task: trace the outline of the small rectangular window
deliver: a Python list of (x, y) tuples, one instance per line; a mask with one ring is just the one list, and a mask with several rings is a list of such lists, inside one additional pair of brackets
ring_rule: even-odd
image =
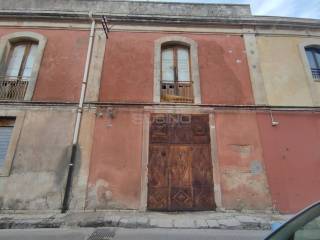
[(0, 117), (0, 168), (3, 167), (6, 159), (7, 153), (9, 146), (13, 130), (14, 126), (14, 119), (6, 119), (8, 118), (1, 119)]

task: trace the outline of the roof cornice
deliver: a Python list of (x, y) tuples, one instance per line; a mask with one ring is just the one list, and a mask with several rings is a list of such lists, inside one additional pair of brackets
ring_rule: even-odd
[[(320, 19), (308, 19), (300, 18), (282, 17), (260, 16), (234, 17), (196, 17), (176, 16), (146, 15), (135, 15), (107, 14), (110, 23), (137, 24), (171, 25), (189, 25), (214, 26), (226, 26), (226, 25), (251, 28), (254, 27), (276, 28), (295, 29), (320, 29)], [(58, 21), (72, 21), (85, 22), (89, 20), (89, 16), (87, 12), (42, 11), (17, 11), (0, 10), (0, 19), (15, 20), (19, 19), (22, 20), (35, 21), (39, 20)], [(94, 13), (93, 17), (97, 19), (101, 18), (105, 14), (101, 13)]]

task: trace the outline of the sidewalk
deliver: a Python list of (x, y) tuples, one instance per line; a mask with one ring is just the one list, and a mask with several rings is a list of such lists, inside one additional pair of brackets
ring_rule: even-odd
[(175, 228), (204, 229), (208, 228), (213, 229), (223, 229), (238, 230), (242, 229), (251, 230), (269, 230), (273, 221), (284, 221), (291, 217), (289, 215), (248, 213), (228, 212), (224, 213), (220, 212), (196, 212), (174, 213), (145, 212), (131, 211), (100, 211), (98, 212), (83, 212), (60, 214), (0, 214), (0, 229), (14, 229), (37, 228), (84, 227), (112, 227), (135, 228)]

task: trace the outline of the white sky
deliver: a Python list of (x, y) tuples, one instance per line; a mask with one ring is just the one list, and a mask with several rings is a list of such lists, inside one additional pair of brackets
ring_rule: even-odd
[(204, 3), (223, 3), (250, 4), (253, 15), (261, 15), (282, 16), (295, 17), (320, 19), (320, 0), (155, 0), (162, 2), (181, 2)]

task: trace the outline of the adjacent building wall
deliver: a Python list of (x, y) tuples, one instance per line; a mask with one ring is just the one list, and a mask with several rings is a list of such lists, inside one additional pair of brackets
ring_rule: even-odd
[(65, 188), (65, 179), (67, 171), (68, 161), (68, 150), (71, 144), (75, 117), (75, 110), (69, 109), (62, 110), (46, 108), (39, 108), (37, 109), (20, 109), (20, 111), (25, 111), (25, 117), (16, 148), (12, 166), (9, 176), (0, 177), (0, 208), (2, 211), (7, 210), (60, 210)]
[(319, 105), (320, 101), (320, 82), (316, 82), (309, 78), (306, 71), (309, 71), (303, 62), (303, 52), (300, 51), (300, 44), (307, 41), (312, 42), (312, 41), (320, 43), (320, 39), (312, 38), (288, 36), (273, 36), (259, 36), (256, 38), (260, 59), (260, 64), (264, 82), (265, 89), (267, 94), (268, 103), (271, 105), (294, 106), (306, 106)]
[(319, 113), (301, 113), (277, 112), (273, 114), (274, 119), (280, 123), (276, 126), (271, 126), (270, 113), (257, 113), (258, 118), (260, 133), (268, 179), (273, 200), (273, 204), (276, 209), (283, 213), (294, 213), (304, 208), (308, 205), (320, 199), (320, 193), (319, 189), (320, 183), (320, 176), (319, 172), (320, 166), (320, 153), (319, 149), (320, 143), (320, 122)]

